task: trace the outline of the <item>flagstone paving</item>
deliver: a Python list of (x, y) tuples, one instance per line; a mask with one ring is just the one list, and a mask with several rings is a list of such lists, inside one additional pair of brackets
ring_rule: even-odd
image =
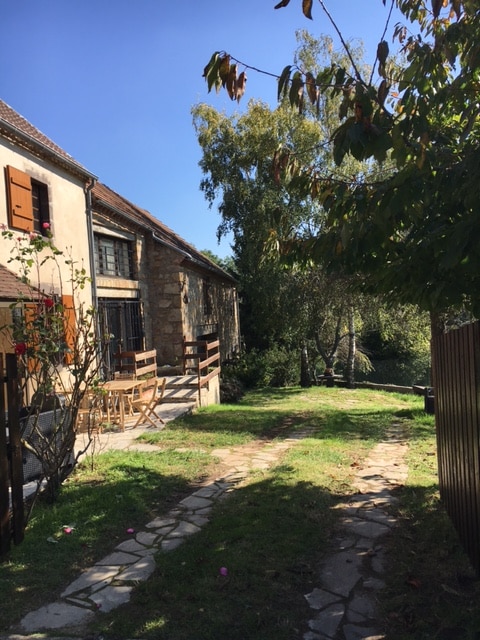
[[(388, 512), (388, 506), (394, 502), (393, 490), (404, 482), (408, 471), (404, 461), (406, 446), (400, 425), (395, 425), (388, 431), (386, 440), (375, 447), (356, 475), (355, 484), (358, 493), (336, 507), (341, 511), (339, 526), (331, 551), (319, 569), (317, 586), (305, 598), (312, 611), (303, 640), (379, 640), (385, 638), (377, 622), (376, 594), (384, 585), (384, 551), (382, 539), (393, 532), (396, 522)], [(280, 442), (265, 442), (217, 450), (213, 452), (228, 470), (222, 477), (207, 483), (179, 502), (170, 512), (147, 523), (142, 531), (134, 531), (108, 555), (82, 574), (63, 591), (59, 599), (27, 614), (13, 631), (21, 635), (10, 635), (8, 640), (24, 640), (27, 634), (49, 633), (60, 637), (64, 629), (76, 635), (100, 614), (112, 610), (128, 602), (135, 585), (148, 579), (155, 569), (154, 553), (172, 551), (208, 523), (211, 510), (215, 502), (240, 486), (252, 470), (269, 469), (284, 452), (312, 432), (307, 428)], [(142, 430), (127, 431), (119, 437), (104, 437), (103, 448), (145, 448), (133, 440)]]
[[(284, 451), (297, 443), (312, 431), (307, 428), (280, 442), (267, 441), (260, 443), (216, 450), (212, 453), (230, 470), (222, 477), (201, 487), (179, 502), (169, 513), (146, 524), (144, 530), (132, 532), (131, 537), (121, 543), (108, 555), (82, 574), (61, 593), (60, 599), (27, 614), (21, 621), (17, 633), (28, 634), (66, 629), (71, 633), (86, 627), (97, 615), (111, 610), (129, 601), (134, 585), (148, 579), (155, 569), (154, 554), (160, 550), (167, 552), (177, 548), (185, 539), (201, 530), (207, 524), (214, 503), (241, 485), (251, 471), (266, 469), (273, 465)], [(136, 448), (131, 435), (128, 442), (128, 429), (123, 436), (123, 448)], [(134, 437), (140, 433), (136, 429)]]
[(318, 586), (305, 596), (313, 614), (308, 623), (309, 631), (303, 635), (303, 640), (381, 640), (385, 638), (379, 620), (376, 599), (378, 591), (384, 587), (385, 559), (384, 538), (394, 532), (396, 521), (389, 513), (388, 507), (395, 502), (394, 490), (403, 484), (407, 478), (408, 468), (404, 462), (407, 446), (401, 424), (395, 424), (387, 431), (385, 441), (375, 447), (356, 474), (354, 486), (359, 492), (335, 507), (341, 512), (337, 532), (330, 552), (320, 568), (318, 576)]

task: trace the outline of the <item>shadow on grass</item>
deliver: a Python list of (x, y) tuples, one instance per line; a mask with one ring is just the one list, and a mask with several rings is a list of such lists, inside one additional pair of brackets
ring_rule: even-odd
[[(13, 622), (29, 611), (55, 599), (69, 581), (77, 577), (80, 572), (111, 552), (116, 545), (129, 538), (128, 529), (138, 530), (160, 513), (164, 513), (192, 490), (190, 479), (182, 475), (180, 453), (171, 465), (170, 473), (161, 473), (155, 469), (152, 453), (136, 457), (130, 453), (129, 461), (119, 452), (104, 454), (109, 457), (111, 468), (108, 477), (103, 476), (101, 464), (91, 473), (86, 473), (79, 477), (73, 474), (63, 487), (58, 500), (54, 505), (39, 502), (27, 527), (24, 541), (12, 550), (0, 567), (0, 598), (2, 609), (0, 629), (6, 631)], [(64, 533), (66, 525), (71, 529), (71, 533)], [(178, 466), (176, 474), (174, 464)]]
[[(303, 598), (319, 584), (318, 576), (338, 514), (332, 507), (343, 496), (335, 495), (309, 482), (291, 484), (293, 470), (288, 464), (276, 468), (276, 477), (237, 490), (230, 498), (215, 507), (211, 523), (172, 553), (156, 555), (157, 568), (152, 577), (135, 591), (129, 604), (99, 619), (96, 631), (108, 639), (139, 638), (166, 640), (242, 640), (246, 639), (287, 640), (303, 636), (312, 613)], [(387, 539), (386, 569), (384, 575), (386, 586), (379, 594), (382, 614), (377, 626), (388, 628), (386, 637), (398, 640), (477, 640), (480, 629), (480, 582), (475, 579), (453, 528), (436, 496), (434, 485), (426, 487), (413, 486), (399, 490), (398, 526), (393, 537)], [(222, 575), (221, 568), (225, 568), (227, 575)]]
[(396, 531), (388, 546), (387, 587), (378, 594), (388, 627), (387, 637), (399, 640), (429, 640), (433, 638), (440, 640), (477, 640), (480, 636), (480, 580), (476, 577), (455, 529), (438, 497), (438, 489), (436, 483), (426, 486), (410, 485), (402, 488), (398, 493), (399, 503), (396, 513), (397, 523)]
[[(153, 576), (136, 590), (129, 604), (100, 620), (100, 632), (107, 638), (136, 638), (179, 640), (244, 640), (250, 638), (266, 640), (289, 640), (299, 636), (299, 630), (307, 631), (306, 622), (311, 615), (304, 596), (318, 584), (318, 570), (334, 525), (336, 513), (331, 507), (341, 498), (310, 482), (295, 482), (295, 470), (287, 464), (275, 468), (275, 476), (238, 489), (226, 500), (216, 504), (209, 524), (200, 532), (187, 540), (172, 553), (156, 555), (157, 569)], [(221, 568), (225, 568), (227, 575), (222, 575)]]

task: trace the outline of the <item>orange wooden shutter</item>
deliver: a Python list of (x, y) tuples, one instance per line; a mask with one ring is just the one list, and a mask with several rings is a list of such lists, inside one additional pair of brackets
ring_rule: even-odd
[(62, 302), (64, 319), (65, 337), (65, 341), (70, 351), (65, 353), (64, 358), (64, 363), (68, 365), (72, 363), (74, 359), (74, 351), (76, 332), (76, 317), (74, 305), (74, 300), (72, 295), (62, 295)]
[[(29, 346), (34, 348), (36, 351), (38, 343), (38, 335), (34, 330), (33, 324), (37, 317), (38, 311), (38, 305), (34, 303), (25, 303), (24, 308), (24, 314), (26, 333), (29, 339)], [(28, 370), (31, 372), (38, 370), (41, 368), (37, 358), (33, 357), (28, 357), (27, 364)]]
[(30, 176), (21, 171), (10, 166), (6, 166), (7, 185), (8, 207), (8, 214), (9, 226), (13, 228), (28, 232), (33, 232), (34, 228), (33, 217), (32, 194)]

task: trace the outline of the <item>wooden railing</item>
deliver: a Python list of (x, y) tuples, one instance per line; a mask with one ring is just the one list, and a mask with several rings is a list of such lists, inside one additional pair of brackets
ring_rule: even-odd
[(115, 354), (116, 366), (116, 371), (120, 373), (129, 373), (135, 379), (147, 374), (157, 375), (157, 354), (156, 349), (147, 351), (120, 351)]
[(197, 376), (199, 403), (201, 406), (201, 392), (203, 387), (208, 387), (209, 383), (212, 379), (220, 374), (220, 341), (216, 339), (209, 340), (183, 341), (183, 374), (192, 373)]

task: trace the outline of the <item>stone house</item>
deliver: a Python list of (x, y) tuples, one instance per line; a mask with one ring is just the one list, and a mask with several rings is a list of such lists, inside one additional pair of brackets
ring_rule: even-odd
[(101, 183), (96, 183), (92, 191), (93, 227), (95, 262), (95, 291), (103, 332), (114, 336), (111, 342), (111, 357), (120, 348), (125, 351), (156, 349), (159, 366), (175, 366), (182, 362), (184, 340), (191, 341), (210, 336), (219, 336), (221, 361), (231, 357), (239, 350), (239, 320), (237, 292), (234, 279), (222, 269), (146, 211), (133, 204)]
[[(238, 351), (240, 342), (237, 292), (234, 279), (148, 212), (133, 204), (98, 181), (96, 176), (80, 164), (0, 99), (0, 223), (20, 236), (31, 233), (45, 234), (46, 226), (51, 231), (55, 245), (68, 253), (77, 264), (84, 267), (90, 279), (82, 293), (82, 302), (98, 307), (102, 335), (111, 335), (109, 360), (105, 367), (107, 376), (113, 372), (113, 352), (118, 349), (139, 351), (156, 348), (158, 365), (176, 365), (182, 361), (183, 341), (214, 335), (219, 337), (221, 359), (228, 358)], [(45, 264), (37, 284), (45, 292), (63, 296), (61, 282), (66, 280), (67, 274), (57, 275)], [(0, 237), (0, 266), (19, 276), (18, 266), (8, 262), (13, 243)], [(0, 316), (7, 317), (10, 291), (2, 291), (3, 277), (0, 284)], [(2, 343), (1, 350), (8, 350), (8, 345)]]

